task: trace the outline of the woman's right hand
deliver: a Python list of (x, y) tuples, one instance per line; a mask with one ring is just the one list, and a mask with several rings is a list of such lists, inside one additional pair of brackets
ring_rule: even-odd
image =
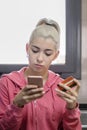
[(15, 97), (13, 101), (13, 104), (19, 107), (22, 107), (26, 104), (30, 102), (43, 96), (44, 94), (44, 90), (42, 86), (41, 88), (35, 85), (28, 85), (24, 87)]

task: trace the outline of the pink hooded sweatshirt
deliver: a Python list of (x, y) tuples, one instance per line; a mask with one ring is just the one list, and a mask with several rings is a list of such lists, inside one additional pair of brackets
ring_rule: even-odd
[(45, 85), (43, 86), (45, 91), (46, 92), (44, 96), (39, 99), (38, 99), (27, 104), (22, 108), (20, 108), (16, 106), (12, 103), (15, 96), (27, 83), (25, 79), (24, 78), (24, 72), (26, 68), (23, 68), (19, 71), (15, 71), (9, 74), (3, 75), (0, 80), (0, 130), (81, 130), (80, 113), (79, 109), (78, 107), (72, 110), (67, 109), (65, 101), (63, 100), (59, 97), (56, 94), (55, 88), (56, 88), (58, 83), (63, 80), (60, 76), (56, 74), (51, 71), (49, 71), (49, 76), (47, 81)]

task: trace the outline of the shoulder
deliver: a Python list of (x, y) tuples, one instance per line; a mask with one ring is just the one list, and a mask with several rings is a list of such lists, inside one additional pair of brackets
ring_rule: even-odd
[(49, 70), (49, 78), (53, 80), (54, 78), (55, 81), (59, 81), (59, 82), (63, 80), (63, 79), (58, 73), (52, 72), (54, 71)]
[(49, 86), (55, 86), (53, 88), (57, 86), (57, 84), (63, 80), (60, 75), (55, 73), (55, 72), (49, 70), (48, 72), (49, 74), (48, 78), (47, 83)]
[(25, 83), (24, 77), (23, 72), (24, 74), (24, 68), (20, 69), (22, 70), (16, 71), (12, 71), (11, 73), (7, 74), (3, 74), (0, 79), (0, 86), (4, 86), (9, 87), (10, 86), (11, 87), (13, 85), (23, 86)]

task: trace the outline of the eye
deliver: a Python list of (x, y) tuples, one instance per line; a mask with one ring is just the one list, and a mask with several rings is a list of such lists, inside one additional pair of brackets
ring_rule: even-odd
[(32, 52), (36, 53), (40, 52), (38, 50), (34, 49), (32, 49)]
[(31, 47), (32, 52), (34, 53), (38, 53), (39, 52), (39, 48), (35, 47)]
[(50, 56), (52, 55), (48, 53), (44, 53), (47, 55), (45, 56)]
[(45, 55), (47, 56), (51, 56), (52, 55), (52, 51), (45, 51)]

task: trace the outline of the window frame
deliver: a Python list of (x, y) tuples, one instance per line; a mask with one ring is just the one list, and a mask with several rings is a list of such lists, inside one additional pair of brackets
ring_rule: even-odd
[(66, 63), (62, 65), (63, 64), (57, 65), (53, 65), (49, 68), (52, 70), (58, 73), (60, 73), (63, 78), (67, 78), (66, 77), (71, 75), (78, 79), (81, 79), (81, 0), (66, 0)]

